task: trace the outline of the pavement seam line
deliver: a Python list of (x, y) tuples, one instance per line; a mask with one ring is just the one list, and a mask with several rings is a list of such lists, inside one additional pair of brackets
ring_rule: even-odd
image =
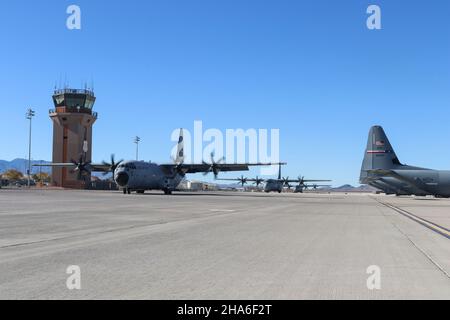
[(450, 239), (450, 232), (448, 229), (437, 224), (422, 218), (411, 213), (406, 210), (397, 207), (391, 204), (387, 203), (385, 203), (377, 199), (374, 199), (378, 202), (383, 205), (412, 220), (433, 231), (448, 239)]
[[(391, 220), (390, 222), (407, 240), (418, 250), (439, 270), (440, 271), (448, 278), (450, 279), (450, 274), (436, 261), (427, 253), (404, 232), (393, 222)], [(395, 211), (399, 212), (390, 206), (378, 200), (371, 197), (373, 199), (379, 203), (390, 209)], [(387, 216), (383, 214), (383, 216), (385, 216), (386, 217)]]
[(239, 213), (239, 211), (237, 210), (232, 212), (222, 212), (215, 214), (196, 217), (189, 219), (177, 219), (169, 221), (154, 223), (139, 225), (133, 225), (116, 228), (108, 229), (100, 231), (90, 232), (79, 234), (70, 235), (65, 237), (59, 237), (40, 240), (27, 242), (18, 243), (1, 246), (0, 245), (0, 249), (4, 249), (18, 247), (23, 247), (42, 243), (46, 243), (63, 240), (72, 239), (89, 236), (110, 233), (119, 232), (128, 230), (145, 228), (150, 227), (161, 225), (165, 225), (173, 223), (182, 222), (193, 221), (202, 219), (206, 219), (212, 217), (220, 217)]

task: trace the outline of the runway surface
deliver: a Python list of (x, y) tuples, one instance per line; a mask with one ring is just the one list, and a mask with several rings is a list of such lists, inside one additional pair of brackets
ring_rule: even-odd
[[(450, 299), (450, 240), (445, 233), (450, 227), (450, 200), (419, 198), (399, 198), (371, 195), (315, 194), (203, 193), (185, 193), (166, 196), (159, 193), (124, 195), (118, 192), (34, 190), (10, 190), (0, 189), (0, 299)], [(81, 290), (68, 290), (66, 268), (75, 264), (81, 269)], [(381, 289), (371, 290), (367, 286), (367, 268), (372, 265), (379, 266)]]

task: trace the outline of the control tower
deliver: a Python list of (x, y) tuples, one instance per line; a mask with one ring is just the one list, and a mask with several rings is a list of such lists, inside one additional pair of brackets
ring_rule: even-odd
[[(81, 157), (84, 162), (92, 161), (92, 127), (97, 119), (97, 113), (92, 110), (96, 99), (93, 91), (89, 90), (71, 89), (67, 89), (54, 90), (53, 99), (55, 109), (49, 110), (49, 115), (53, 122), (53, 150), (52, 163), (69, 163), (74, 161), (78, 162)], [(54, 186), (79, 189), (84, 189), (90, 181), (90, 174), (82, 176), (82, 180), (78, 180), (78, 174), (69, 168), (52, 167), (52, 183)]]

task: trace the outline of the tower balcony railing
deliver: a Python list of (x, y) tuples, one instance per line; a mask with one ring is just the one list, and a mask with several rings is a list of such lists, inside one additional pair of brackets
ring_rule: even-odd
[(79, 113), (88, 114), (92, 115), (96, 120), (98, 116), (98, 112), (94, 112), (90, 109), (86, 108), (81, 108), (61, 107), (57, 107), (54, 109), (49, 109), (49, 114), (60, 113)]
[(87, 94), (85, 95), (95, 96), (94, 92), (92, 90), (84, 89), (58, 89), (54, 91), (55, 96), (56, 95), (65, 94)]

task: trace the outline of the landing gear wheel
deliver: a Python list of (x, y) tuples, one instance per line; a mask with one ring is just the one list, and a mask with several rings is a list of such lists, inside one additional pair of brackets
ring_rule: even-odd
[(137, 193), (140, 194), (144, 194), (145, 190), (137, 190)]
[(163, 190), (165, 195), (171, 195), (172, 193), (172, 191), (168, 189), (165, 189)]
[(127, 192), (126, 188), (123, 189), (123, 194), (126, 194)]
[(127, 194), (131, 194), (131, 191), (128, 187), (127, 190)]

